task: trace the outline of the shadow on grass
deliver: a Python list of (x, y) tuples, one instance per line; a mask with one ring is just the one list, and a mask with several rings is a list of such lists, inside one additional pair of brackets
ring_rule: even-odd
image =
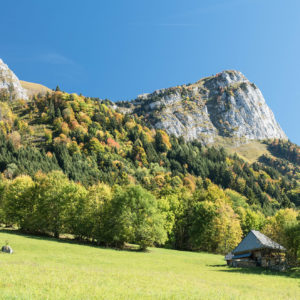
[(226, 264), (222, 265), (209, 265), (209, 267), (226, 267), (226, 269), (218, 270), (220, 272), (230, 273), (251, 274), (264, 275), (279, 276), (293, 278), (300, 278), (300, 268), (293, 268), (286, 271), (278, 272), (280, 271), (275, 271), (268, 269), (260, 267), (248, 267), (242, 268), (230, 267)]
[(210, 267), (224, 267), (228, 265), (226, 264), (220, 264), (216, 265), (207, 265)]
[(31, 239), (41, 240), (66, 244), (69, 244), (85, 246), (90, 247), (102, 249), (107, 249), (119, 251), (124, 251), (142, 253), (146, 253), (151, 251), (147, 249), (145, 250), (141, 250), (138, 245), (126, 244), (123, 248), (119, 248), (107, 247), (103, 245), (98, 245), (94, 242), (86, 240), (79, 240), (74, 238), (66, 237), (55, 238), (51, 236), (45, 235), (33, 234), (25, 233), (19, 230), (15, 229), (10, 229), (0, 228), (0, 233), (4, 233), (14, 235), (16, 235)]

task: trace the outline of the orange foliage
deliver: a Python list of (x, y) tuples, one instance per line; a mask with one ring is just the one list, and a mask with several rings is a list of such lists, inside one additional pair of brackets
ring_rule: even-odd
[(119, 142), (118, 144), (114, 139), (109, 137), (107, 140), (107, 145), (110, 147), (114, 147), (118, 149), (120, 148)]
[(79, 127), (79, 124), (77, 120), (72, 120), (70, 123), (70, 127), (73, 131), (74, 130), (78, 127)]
[(123, 119), (123, 115), (119, 113), (115, 113), (114, 115), (116, 119), (120, 124)]
[(61, 135), (60, 133), (60, 136), (55, 138), (54, 140), (54, 144), (61, 144), (59, 143), (67, 144), (71, 142), (71, 139), (66, 136), (66, 135), (62, 133)]
[(53, 155), (49, 150), (46, 155), (48, 156), (46, 157), (52, 158), (53, 156)]

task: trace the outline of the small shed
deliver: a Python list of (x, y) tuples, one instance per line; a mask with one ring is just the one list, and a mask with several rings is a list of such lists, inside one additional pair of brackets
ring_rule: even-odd
[(251, 267), (258, 266), (281, 269), (285, 262), (285, 253), (286, 249), (282, 246), (272, 240), (260, 232), (255, 230), (251, 230), (248, 234), (239, 244), (233, 251), (225, 256), (225, 261), (226, 259), (228, 265), (235, 267)]

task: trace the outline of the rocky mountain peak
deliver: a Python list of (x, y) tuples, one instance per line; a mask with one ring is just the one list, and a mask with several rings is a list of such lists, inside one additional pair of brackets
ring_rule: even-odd
[[(221, 87), (224, 88), (233, 84), (239, 84), (245, 82), (249, 82), (247, 79), (241, 72), (233, 70), (227, 70), (219, 73), (214, 76), (211, 77), (205, 84), (205, 85), (210, 87), (211, 88), (217, 88)], [(201, 83), (202, 81), (203, 80), (198, 81)]]
[(10, 96), (11, 100), (18, 99), (23, 99), (28, 100), (28, 96), (25, 89), (23, 89), (18, 78), (17, 77), (9, 68), (3, 61), (4, 60), (0, 59), (0, 92), (7, 94)]
[(145, 117), (146, 121), (156, 128), (163, 129), (169, 133), (178, 136), (182, 136), (187, 140), (199, 140), (206, 144), (214, 142), (220, 137), (227, 137), (245, 141), (252, 140), (259, 140), (275, 138), (283, 139), (287, 139), (285, 134), (276, 121), (273, 113), (266, 103), (261, 91), (240, 72), (233, 70), (225, 70), (213, 76), (204, 78), (192, 84), (178, 86), (154, 91), (153, 93), (140, 95), (137, 99), (125, 105), (119, 105), (120, 109), (126, 112), (134, 112)]

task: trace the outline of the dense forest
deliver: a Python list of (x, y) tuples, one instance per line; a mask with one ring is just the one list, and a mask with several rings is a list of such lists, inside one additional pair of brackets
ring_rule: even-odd
[(114, 109), (110, 101), (64, 93), (58, 90), (28, 101), (11, 101), (2, 94), (0, 101), (0, 170), (1, 174), (0, 223), (10, 226), (16, 226), (25, 231), (42, 234), (52, 234), (57, 237), (64, 233), (73, 234), (76, 238), (89, 240), (102, 245), (121, 247), (127, 242), (137, 243), (144, 249), (151, 245), (162, 246), (179, 249), (197, 250), (224, 253), (232, 249), (252, 229), (260, 230), (287, 247), (291, 258), (295, 261), (299, 257), (300, 233), (298, 209), (300, 204), (300, 148), (291, 142), (277, 140), (265, 141), (270, 152), (253, 164), (247, 163), (236, 155), (229, 155), (223, 148), (207, 147), (196, 141), (187, 143), (182, 137), (169, 136), (165, 131), (149, 128), (138, 115), (124, 115)]

